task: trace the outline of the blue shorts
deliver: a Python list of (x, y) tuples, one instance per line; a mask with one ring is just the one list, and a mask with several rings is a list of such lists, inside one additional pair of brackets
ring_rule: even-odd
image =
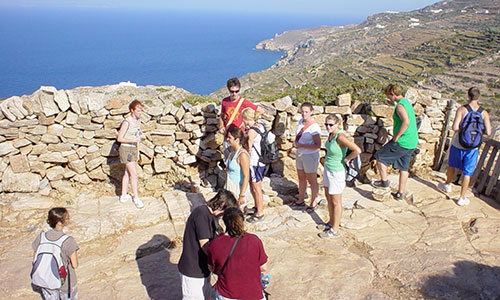
[(254, 166), (250, 165), (250, 181), (253, 182), (261, 182), (264, 176), (264, 172), (266, 168), (266, 166), (258, 166), (260, 165)]
[(459, 149), (452, 145), (450, 149), (448, 162), (448, 166), (451, 167), (461, 169), (463, 174), (467, 176), (472, 176), (475, 170), (478, 158), (478, 148), (467, 150)]
[(414, 149), (407, 149), (400, 146), (392, 140), (391, 140), (374, 154), (374, 158), (378, 161), (382, 163), (387, 166), (392, 165), (396, 169), (404, 171), (408, 171), (410, 163), (412, 152), (413, 154)]

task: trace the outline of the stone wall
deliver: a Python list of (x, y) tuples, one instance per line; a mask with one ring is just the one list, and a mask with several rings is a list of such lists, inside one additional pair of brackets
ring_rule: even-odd
[[(140, 147), (139, 176), (145, 189), (155, 190), (165, 184), (183, 183), (188, 188), (194, 184), (217, 186), (225, 176), (224, 170), (220, 168), (222, 135), (218, 134), (218, 104), (201, 104), (193, 106), (186, 102), (178, 107), (172, 103), (190, 94), (174, 87), (132, 87), (109, 86), (97, 88), (79, 88), (72, 90), (57, 90), (52, 87), (42, 87), (32, 95), (8, 98), (0, 103), (0, 192), (39, 192), (46, 195), (68, 182), (86, 185), (94, 181), (108, 181), (112, 179), (119, 184), (124, 168), (119, 162), (116, 139), (119, 126), (128, 113), (128, 103), (135, 97), (146, 104), (142, 117), (143, 140)], [(323, 124), (328, 113), (342, 114), (346, 130), (363, 150), (361, 159), (366, 170), (374, 152), (382, 146), (392, 134), (392, 106), (381, 104), (366, 105), (352, 100), (348, 93), (337, 98), (336, 105), (315, 108), (315, 119), (323, 129), (322, 140), (327, 139)], [(445, 102), (439, 93), (409, 89), (407, 96), (413, 104), (420, 123), (419, 151), (413, 165), (414, 169), (428, 167), (433, 163), (434, 152), (443, 124)], [(288, 96), (271, 103), (259, 103), (266, 113), (261, 118), (268, 128), (273, 128), (280, 148), (281, 159), (272, 165), (273, 173), (295, 178), (295, 150), (292, 145), (300, 115)]]

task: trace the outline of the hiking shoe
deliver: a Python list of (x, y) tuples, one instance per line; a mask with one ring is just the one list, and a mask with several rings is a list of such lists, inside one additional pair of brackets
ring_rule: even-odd
[(443, 183), (439, 183), (438, 186), (438, 188), (446, 193), (451, 193), (452, 189), (451, 185), (449, 184)]
[(372, 186), (376, 188), (388, 188), (390, 187), (390, 183), (389, 180), (384, 181), (380, 180), (381, 181), (375, 181), (371, 183)]
[(404, 200), (404, 194), (403, 194), (399, 192), (395, 193), (391, 193), (391, 194), (394, 198), (396, 200), (400, 201)]
[(120, 195), (119, 200), (121, 203), (128, 202), (126, 201), (131, 200), (132, 197), (128, 194), (127, 194), (123, 196), (121, 196)]
[(321, 224), (318, 224), (316, 227), (316, 229), (323, 231), (324, 231), (328, 230), (332, 228), (332, 225), (329, 223), (325, 223)]
[(139, 208), (143, 208), (144, 206), (143, 202), (141, 201), (139, 197), (133, 197), (132, 200), (138, 209)]
[(466, 198), (460, 198), (457, 200), (457, 204), (460, 206), (470, 205), (468, 204), (470, 204), (470, 200), (469, 199), (465, 197)]
[(340, 235), (339, 231), (335, 230), (332, 228), (329, 229), (324, 231), (320, 233), (318, 233), (318, 237), (323, 238), (327, 238), (338, 237)]

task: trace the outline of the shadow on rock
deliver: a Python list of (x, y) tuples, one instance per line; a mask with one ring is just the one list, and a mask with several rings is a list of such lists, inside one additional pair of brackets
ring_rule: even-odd
[(486, 300), (500, 300), (500, 267), (494, 267), (485, 265), (470, 261), (459, 261), (454, 263), (453, 275), (438, 275), (428, 278), (422, 287), (422, 292), (429, 296), (441, 299)]
[(142, 284), (144, 285), (150, 298), (154, 300), (179, 299), (182, 298), (180, 277), (178, 272), (177, 265), (170, 262), (170, 251), (173, 247), (172, 242), (166, 236), (157, 234), (152, 237), (150, 241), (140, 246), (136, 251), (136, 260), (140, 274)]

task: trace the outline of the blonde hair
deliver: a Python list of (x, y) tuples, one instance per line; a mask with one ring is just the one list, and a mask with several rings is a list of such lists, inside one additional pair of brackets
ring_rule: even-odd
[(329, 114), (326, 118), (326, 120), (330, 120), (334, 121), (334, 123), (339, 125), (339, 128), (341, 128), (343, 124), (342, 120), (343, 119), (338, 116), (334, 114)]
[(251, 120), (256, 121), (258, 117), (258, 115), (252, 108), (248, 107), (244, 109), (243, 109), (241, 113), (242, 119), (247, 120)]
[(396, 84), (390, 84), (384, 89), (384, 93), (385, 95), (389, 95), (393, 94), (397, 96), (402, 96), (403, 94), (403, 89), (400, 85)]

